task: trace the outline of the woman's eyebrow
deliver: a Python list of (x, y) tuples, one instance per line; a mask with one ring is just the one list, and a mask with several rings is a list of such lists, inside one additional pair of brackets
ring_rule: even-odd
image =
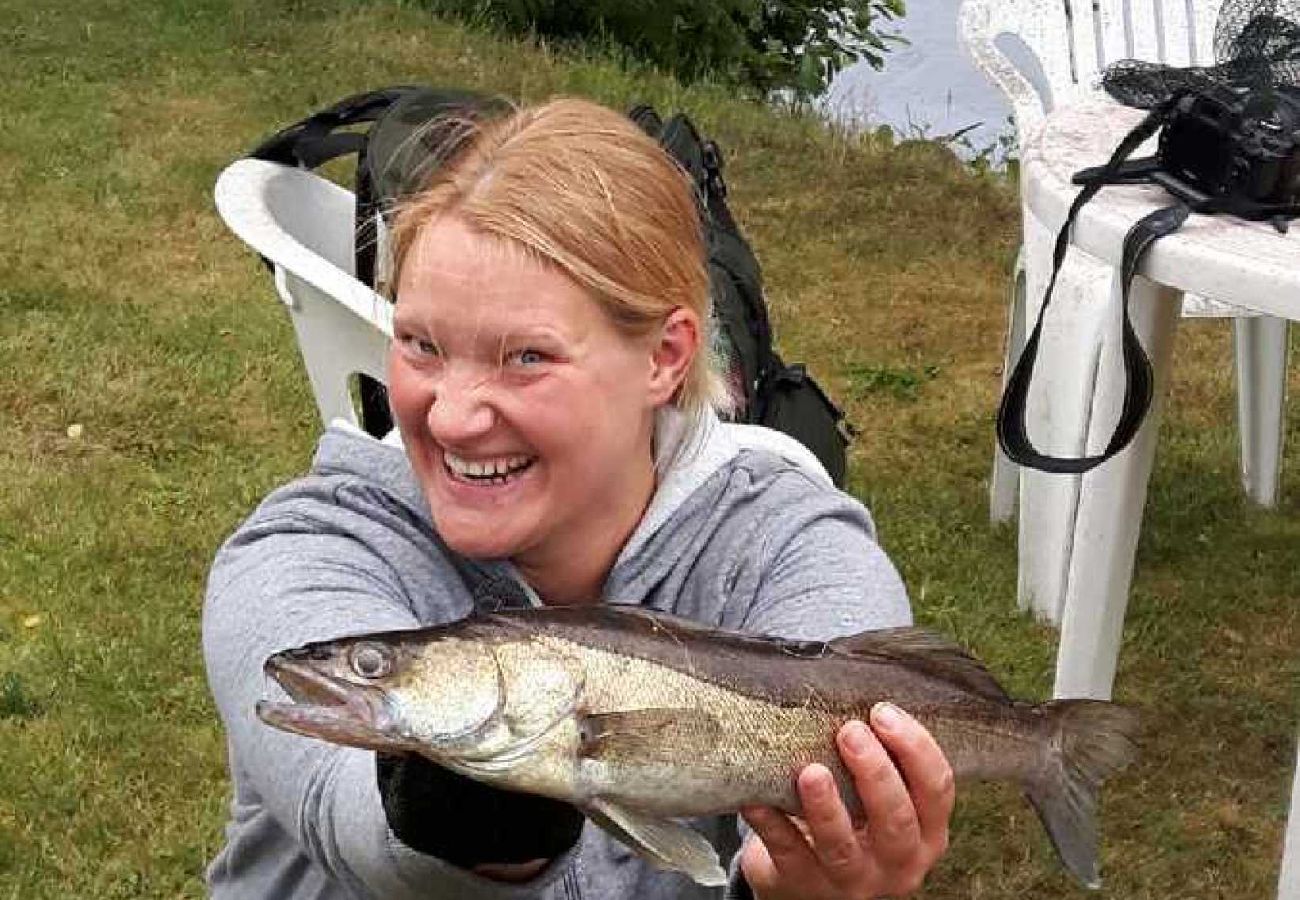
[(569, 338), (563, 331), (552, 326), (542, 325), (535, 325), (531, 326), (516, 326), (502, 332), (500, 340), (507, 341), (534, 340), (538, 339), (563, 342)]
[(533, 341), (554, 345), (568, 346), (581, 340), (581, 334), (572, 332), (561, 323), (538, 321), (486, 321), (474, 315), (449, 315), (398, 305), (394, 311), (393, 324), (394, 331), (406, 331), (423, 333), (437, 333), (442, 341), (452, 343), (463, 340), (480, 347), (486, 346), (496, 351), (504, 350), (506, 346)]

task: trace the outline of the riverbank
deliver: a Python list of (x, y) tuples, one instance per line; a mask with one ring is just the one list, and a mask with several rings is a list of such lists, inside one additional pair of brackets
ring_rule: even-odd
[(871, 129), (886, 126), (903, 138), (929, 138), (943, 141), (965, 158), (987, 154), (995, 164), (1005, 160), (1007, 138), (1014, 135), (1010, 108), (1000, 91), (983, 76), (967, 56), (959, 41), (957, 17), (961, 0), (915, 0), (908, 4), (907, 15), (889, 29), (908, 41), (886, 53), (884, 69), (878, 71), (865, 63), (856, 63), (839, 73), (820, 102), (828, 117), (846, 126)]

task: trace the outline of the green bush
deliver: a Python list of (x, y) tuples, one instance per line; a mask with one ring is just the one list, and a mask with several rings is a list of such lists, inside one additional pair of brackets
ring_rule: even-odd
[(611, 45), (689, 82), (706, 76), (750, 88), (765, 97), (775, 91), (789, 91), (801, 99), (819, 94), (845, 65), (862, 58), (878, 69), (890, 44), (899, 39), (881, 31), (880, 25), (905, 14), (904, 0), (581, 0), (418, 0), (435, 11), (518, 34), (532, 33), (550, 39), (594, 42)]

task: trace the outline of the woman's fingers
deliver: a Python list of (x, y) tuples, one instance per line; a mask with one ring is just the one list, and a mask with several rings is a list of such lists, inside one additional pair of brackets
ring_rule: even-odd
[(943, 752), (929, 732), (907, 713), (891, 704), (878, 704), (872, 712), (871, 721), (885, 747), (895, 760), (908, 790), (921, 837), (937, 859), (947, 850), (949, 821), (955, 804), (955, 786), (954, 773)]
[[(857, 721), (847, 723), (839, 733), (840, 751), (851, 773), (865, 812), (872, 854), (880, 868), (889, 869), (904, 865), (915, 856), (920, 840), (920, 828), (916, 811), (906, 783), (888, 752), (872, 730)], [(881, 715), (873, 709), (872, 723), (887, 729), (893, 726), (888, 713)], [(881, 717), (890, 725), (876, 722)]]
[(824, 765), (812, 764), (800, 771), (797, 784), (802, 812), (800, 824), (773, 808), (750, 808), (741, 812), (757, 834), (742, 856), (742, 869), (758, 897), (771, 898), (906, 896), (918, 889), (929, 870), (947, 848), (948, 822), (954, 802), (953, 773), (939, 746), (921, 724), (890, 704), (882, 703), (871, 711), (871, 728), (856, 720), (845, 724), (836, 736), (839, 750), (865, 812), (867, 829), (855, 828), (833, 775)]
[(779, 810), (769, 807), (748, 807), (741, 810), (741, 815), (753, 830), (758, 840), (749, 842), (742, 857), (742, 869), (747, 880), (756, 893), (763, 896), (789, 885), (816, 879), (817, 863), (807, 840), (791, 819)]
[(809, 830), (814, 855), (820, 864), (825, 878), (837, 886), (845, 887), (860, 884), (868, 873), (868, 860), (834, 778), (825, 765), (813, 764), (804, 768), (797, 779), (804, 820)]

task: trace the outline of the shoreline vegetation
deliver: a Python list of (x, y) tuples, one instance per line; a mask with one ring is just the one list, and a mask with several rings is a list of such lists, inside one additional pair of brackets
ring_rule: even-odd
[[(532, 101), (563, 92), (624, 108), (638, 101), (688, 111), (725, 151), (732, 204), (762, 263), (779, 345), (785, 359), (806, 362), (858, 426), (849, 488), (872, 508), (884, 545), (906, 579), (919, 621), (969, 646), (1017, 696), (1048, 696), (1056, 633), (1017, 613), (1015, 528), (988, 526), (986, 495), (1005, 321), (1005, 285), (1020, 231), (1014, 181), (958, 164), (946, 149), (825, 127), (815, 116), (739, 100), (718, 84), (682, 85), (645, 67), (498, 37), (444, 21), (400, 0), (91, 0), (73, 5), (0, 0), (0, 81), (7, 103), (0, 135), (0, 205), (8, 227), (0, 248), (0, 728), (0, 899), (203, 897), (202, 871), (220, 844), (229, 801), (223, 735), (204, 682), (199, 633), (204, 577), (217, 545), (269, 490), (307, 467), (319, 426), (289, 323), (257, 258), (220, 223), (210, 198), (217, 172), (268, 133), (346, 94), (391, 83), (461, 84)], [(1101, 801), (1102, 869), (1108, 897), (1251, 900), (1274, 895), (1300, 712), (1300, 415), (1291, 411), (1280, 508), (1265, 512), (1246, 505), (1238, 486), (1230, 326), (1211, 321), (1183, 326), (1153, 475), (1115, 697), (1142, 710), (1141, 759), (1106, 788)], [(1029, 809), (1013, 791), (979, 786), (960, 790), (951, 851), (921, 896), (981, 900), (1074, 896)]]

